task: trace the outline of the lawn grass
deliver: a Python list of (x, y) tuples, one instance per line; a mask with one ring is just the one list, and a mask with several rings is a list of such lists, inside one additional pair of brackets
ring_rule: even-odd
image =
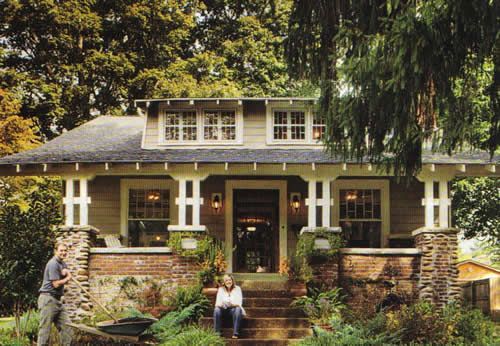
[(10, 327), (12, 326), (12, 322), (14, 322), (14, 317), (1, 317), (0, 320), (0, 330), (5, 328)]

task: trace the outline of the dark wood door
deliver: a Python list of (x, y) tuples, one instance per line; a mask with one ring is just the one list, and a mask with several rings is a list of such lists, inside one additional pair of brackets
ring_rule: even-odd
[(233, 267), (236, 272), (276, 272), (278, 267), (279, 239), (279, 190), (266, 190), (242, 189), (240, 190), (234, 190), (233, 203), (233, 208), (234, 212), (233, 219), (233, 235), (235, 250), (233, 258)]

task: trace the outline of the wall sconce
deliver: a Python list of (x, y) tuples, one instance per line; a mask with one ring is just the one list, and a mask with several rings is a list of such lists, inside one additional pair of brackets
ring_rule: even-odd
[(212, 193), (211, 204), (212, 208), (216, 214), (217, 213), (222, 209), (222, 194), (220, 193)]
[(291, 193), (290, 196), (290, 205), (295, 214), (296, 214), (299, 212), (301, 204), (301, 194), (299, 193)]

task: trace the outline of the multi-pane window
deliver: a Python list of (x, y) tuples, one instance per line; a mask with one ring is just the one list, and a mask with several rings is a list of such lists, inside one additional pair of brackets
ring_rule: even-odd
[(301, 111), (275, 111), (273, 117), (273, 138), (276, 140), (305, 140), (306, 127), (305, 116), (305, 112)]
[(348, 241), (348, 246), (353, 247), (380, 247), (381, 221), (381, 191), (377, 189), (340, 189), (340, 225)]
[(130, 246), (144, 246), (161, 245), (165, 246), (165, 242), (168, 236), (168, 226), (170, 219), (170, 193), (168, 189), (129, 189), (128, 210), (128, 229)]
[(316, 112), (313, 115), (312, 134), (312, 138), (315, 143), (316, 142), (320, 141), (325, 138), (324, 137), (326, 132), (326, 123), (324, 118), (319, 116)]
[(168, 141), (193, 141), (197, 140), (197, 125), (196, 112), (192, 111), (186, 111), (182, 112), (167, 112), (165, 115), (165, 140)]
[(234, 111), (205, 111), (204, 116), (204, 139), (210, 141), (218, 140), (223, 141), (231, 141), (236, 139), (236, 116)]

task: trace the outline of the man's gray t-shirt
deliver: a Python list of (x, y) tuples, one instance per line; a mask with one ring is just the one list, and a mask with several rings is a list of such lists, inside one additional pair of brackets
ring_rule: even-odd
[(48, 262), (45, 268), (44, 272), (42, 285), (39, 291), (41, 293), (48, 293), (53, 296), (59, 298), (63, 295), (64, 285), (62, 285), (55, 289), (51, 281), (60, 280), (64, 278), (60, 272), (64, 269), (68, 267), (65, 262), (61, 261), (54, 256)]

